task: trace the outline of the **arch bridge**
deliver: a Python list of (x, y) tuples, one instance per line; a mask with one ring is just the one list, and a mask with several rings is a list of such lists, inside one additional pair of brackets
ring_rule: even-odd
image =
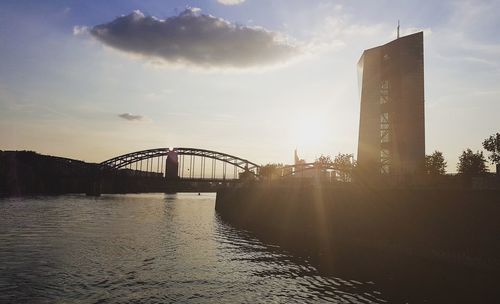
[[(99, 164), (99, 169), (90, 186), (88, 194), (93, 195), (99, 195), (103, 193), (160, 192), (212, 192), (221, 187), (244, 180), (258, 180), (265, 179), (266, 175), (261, 175), (261, 167), (255, 163), (243, 158), (217, 151), (194, 148), (178, 147), (180, 148), (156, 148), (128, 153), (107, 160)], [(332, 164), (310, 163), (281, 166), (277, 170), (279, 179), (300, 178), (319, 178), (323, 181), (351, 181), (350, 172)]]
[(260, 166), (253, 162), (236, 156), (216, 151), (194, 148), (178, 147), (180, 148), (157, 148), (133, 152), (118, 156), (105, 161), (100, 164), (100, 170), (105, 174), (113, 173), (129, 176), (164, 177), (168, 180), (183, 180), (218, 181), (235, 180), (245, 177), (250, 177), (257, 178), (259, 174), (259, 170)]

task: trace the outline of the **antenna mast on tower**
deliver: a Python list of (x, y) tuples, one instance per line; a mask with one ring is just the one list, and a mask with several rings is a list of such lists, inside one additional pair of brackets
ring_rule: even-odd
[(400, 21), (398, 18), (397, 33), (397, 39), (401, 38), (400, 37)]

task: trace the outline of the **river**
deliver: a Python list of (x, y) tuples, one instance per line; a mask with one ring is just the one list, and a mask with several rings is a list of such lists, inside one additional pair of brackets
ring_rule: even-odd
[(235, 229), (220, 219), (214, 209), (215, 194), (129, 194), (125, 195), (106, 195), (96, 198), (80, 195), (46, 196), (0, 199), (0, 303), (270, 303), (385, 303), (384, 296), (373, 282), (361, 282), (323, 274), (305, 259), (297, 258), (272, 245), (264, 244), (247, 232)]

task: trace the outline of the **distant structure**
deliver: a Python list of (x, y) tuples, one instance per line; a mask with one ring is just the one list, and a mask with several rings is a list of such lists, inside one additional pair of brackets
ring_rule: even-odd
[(298, 155), (297, 149), (295, 149), (294, 152), (294, 164), (297, 165), (303, 165), (307, 162), (303, 159), (300, 159)]
[(397, 39), (401, 38), (400, 37), (400, 22), (398, 19), (397, 34)]
[(361, 103), (358, 149), (358, 166), (361, 172), (366, 175), (389, 175), (396, 177), (413, 175), (423, 171), (425, 156), (424, 95), (423, 31), (399, 38), (399, 21), (398, 23), (398, 38), (384, 45), (370, 49), (364, 51), (358, 63), (358, 75)]
[[(293, 176), (294, 178), (303, 179), (319, 178), (321, 174), (321, 170), (317, 168), (309, 168), (305, 159), (301, 159), (298, 154), (297, 149), (295, 149), (294, 152), (294, 157), (295, 173)], [(291, 170), (290, 172), (283, 172), (286, 174), (291, 174)]]

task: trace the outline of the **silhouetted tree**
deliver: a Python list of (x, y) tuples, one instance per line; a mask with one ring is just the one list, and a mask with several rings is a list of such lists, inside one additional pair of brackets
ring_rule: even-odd
[(447, 163), (444, 159), (442, 152), (438, 151), (434, 151), (431, 155), (426, 155), (425, 158), (425, 171), (427, 174), (434, 175), (444, 175), (446, 171)]
[(480, 175), (488, 172), (485, 164), (486, 160), (485, 159), (482, 151), (478, 151), (474, 154), (471, 149), (466, 149), (468, 150), (463, 151), (459, 158), (459, 162), (457, 166), (458, 173), (463, 175), (470, 176)]
[(355, 162), (353, 158), (353, 154), (346, 154), (340, 153), (334, 158), (333, 163), (333, 165), (337, 168), (339, 169), (339, 179), (342, 181), (346, 182), (351, 180), (351, 178), (352, 172), (355, 166)]
[(482, 144), (483, 144), (484, 149), (491, 153), (488, 157), (492, 163), (497, 165), (497, 170), (498, 172), (498, 167), (500, 164), (500, 133), (495, 133), (497, 134), (492, 135), (488, 138), (484, 140)]
[(283, 164), (279, 164), (271, 163), (260, 167), (260, 175), (266, 178), (272, 179), (271, 178), (280, 176), (281, 174), (281, 169), (283, 166)]
[(318, 157), (315, 161), (315, 165), (316, 164), (323, 166), (329, 166), (333, 164), (333, 162), (330, 156), (320, 155), (322, 156)]
[(328, 167), (332, 166), (338, 169), (339, 177), (340, 180), (345, 182), (350, 181), (353, 168), (354, 168), (355, 164), (353, 160), (353, 154), (348, 154), (340, 153), (333, 158), (333, 159), (329, 156), (322, 155), (316, 159), (315, 163), (321, 166)]

